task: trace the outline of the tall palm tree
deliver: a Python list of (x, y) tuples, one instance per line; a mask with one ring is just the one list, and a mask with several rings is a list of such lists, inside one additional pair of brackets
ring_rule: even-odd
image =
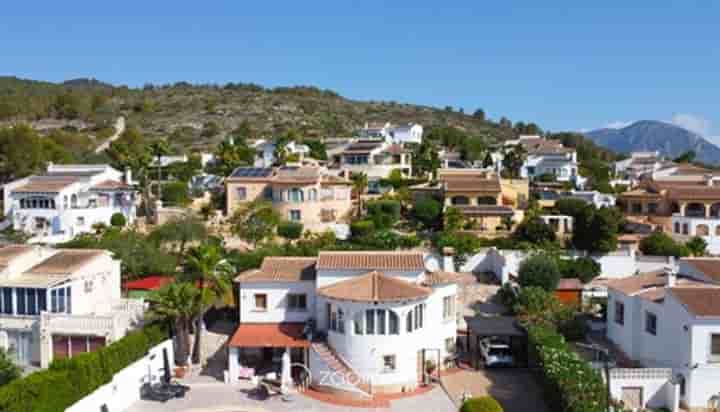
[(172, 283), (149, 295), (148, 300), (151, 303), (148, 311), (148, 318), (152, 320), (157, 320), (167, 322), (170, 326), (174, 336), (177, 350), (176, 355), (177, 363), (183, 366), (186, 362), (190, 351), (190, 339), (189, 334), (191, 323), (199, 309), (197, 305), (199, 301), (199, 291), (192, 283), (186, 282)]
[(362, 215), (362, 195), (367, 191), (368, 185), (368, 176), (364, 173), (356, 173), (358, 174), (353, 174), (351, 178), (352, 182), (352, 188), (353, 192), (357, 195), (358, 199), (358, 215)]
[(168, 144), (166, 140), (163, 139), (152, 142), (150, 146), (150, 152), (153, 157), (157, 160), (157, 173), (158, 195), (159, 200), (162, 198), (161, 193), (162, 188), (161, 183), (162, 178), (161, 175), (162, 168), (161, 161), (162, 156), (166, 155), (170, 153), (170, 149)]
[(222, 302), (227, 303), (232, 302), (232, 283), (230, 277), (234, 268), (228, 263), (224, 256), (224, 252), (221, 246), (215, 243), (205, 242), (191, 249), (185, 261), (185, 271), (189, 278), (197, 283), (199, 291), (197, 298), (196, 312), (193, 321), (195, 328), (195, 340), (192, 352), (192, 360), (194, 364), (200, 362), (200, 350), (203, 320), (206, 313), (214, 304)]

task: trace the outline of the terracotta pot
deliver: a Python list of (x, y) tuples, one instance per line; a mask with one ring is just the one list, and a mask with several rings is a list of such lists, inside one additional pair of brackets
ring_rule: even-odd
[(179, 378), (183, 378), (186, 374), (187, 370), (186, 367), (182, 366), (179, 366), (175, 368), (175, 377)]

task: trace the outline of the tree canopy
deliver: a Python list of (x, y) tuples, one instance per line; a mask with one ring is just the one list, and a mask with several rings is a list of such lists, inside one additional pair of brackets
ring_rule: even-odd
[(552, 256), (544, 253), (539, 253), (530, 256), (521, 263), (518, 272), (518, 278), (519, 284), (523, 287), (527, 287), (536, 286), (550, 292), (555, 290), (559, 282), (561, 275), (557, 262)]

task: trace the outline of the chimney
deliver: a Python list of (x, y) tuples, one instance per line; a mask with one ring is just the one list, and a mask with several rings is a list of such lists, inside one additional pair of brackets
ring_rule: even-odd
[(448, 272), (455, 272), (455, 268), (454, 259), (455, 252), (454, 248), (450, 247), (443, 247), (442, 251), (443, 257), (443, 262), (442, 267), (443, 271)]
[(667, 276), (666, 286), (669, 288), (675, 287), (676, 285), (677, 279), (677, 275), (673, 267), (670, 266), (665, 268), (665, 272)]

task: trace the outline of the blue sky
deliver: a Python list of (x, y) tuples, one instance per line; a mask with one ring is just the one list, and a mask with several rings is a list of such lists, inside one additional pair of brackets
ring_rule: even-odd
[(0, 74), (55, 81), (85, 76), (132, 86), (179, 81), (223, 83), (229, 81), (254, 82), (268, 86), (306, 84), (332, 89), (350, 98), (392, 100), (438, 106), (463, 107), (467, 113), (481, 106), (494, 119), (504, 115), (515, 121), (534, 121), (549, 130), (580, 130), (644, 119), (672, 120), (720, 141), (720, 1), (605, 1), (586, 6), (577, 1), (376, 1), (199, 1), (129, 0), (121, 1), (6, 1), (0, 12)]

